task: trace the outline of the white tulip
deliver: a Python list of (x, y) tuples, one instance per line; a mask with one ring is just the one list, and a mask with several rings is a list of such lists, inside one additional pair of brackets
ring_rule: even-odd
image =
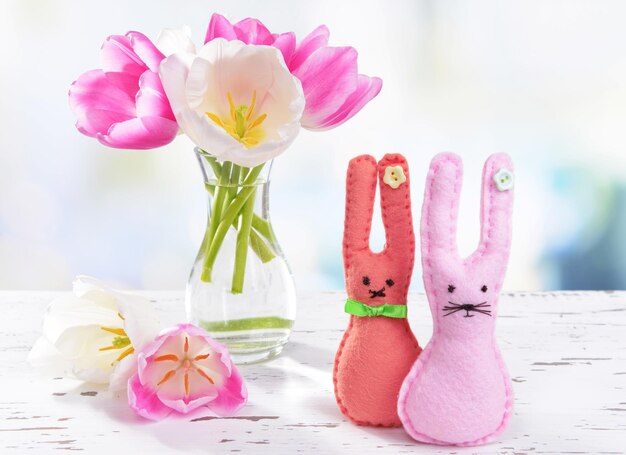
[(74, 295), (60, 297), (51, 302), (45, 314), (42, 329), (42, 336), (38, 339), (29, 353), (28, 360), (30, 364), (50, 374), (96, 383), (109, 383), (110, 390), (120, 390), (126, 387), (127, 380), (137, 370), (135, 349), (154, 339), (160, 328), (154, 308), (149, 301), (139, 296), (114, 290), (95, 279), (79, 275), (73, 284)]
[(239, 41), (229, 41), (219, 38), (206, 43), (197, 53), (187, 52), (178, 52), (169, 56), (160, 63), (160, 74), (163, 85), (180, 128), (196, 145), (217, 158), (220, 162), (229, 161), (242, 166), (253, 167), (272, 159), (287, 149), (298, 134), (305, 101), (300, 81), (290, 73), (279, 50), (273, 47), (258, 45), (247, 45)]
[(195, 46), (191, 38), (191, 31), (190, 27), (186, 25), (180, 28), (170, 28), (161, 30), (155, 42), (156, 47), (166, 56), (182, 52), (195, 54), (196, 50)]

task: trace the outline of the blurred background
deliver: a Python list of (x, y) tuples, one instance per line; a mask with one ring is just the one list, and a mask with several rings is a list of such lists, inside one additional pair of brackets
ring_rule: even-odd
[[(545, 0), (517, 1), (352, 1), (320, 0), (297, 3), (289, 0), (237, 1), (110, 0), (102, 2), (31, 0), (2, 0), (0, 8), (0, 289), (68, 289), (75, 274), (88, 274), (130, 288), (183, 289), (202, 238), (206, 216), (206, 196), (191, 142), (182, 136), (168, 146), (152, 151), (114, 151), (77, 132), (67, 101), (67, 88), (82, 72), (99, 67), (99, 49), (106, 36), (137, 29), (155, 40), (160, 28), (190, 25), (196, 43), (202, 42), (210, 15), (216, 11), (235, 21), (249, 16), (259, 18), (274, 32), (293, 30), (300, 39), (323, 22), (331, 29), (331, 45), (353, 45), (359, 52), (359, 72), (383, 78), (383, 92), (348, 123), (322, 134), (303, 131), (289, 150), (275, 161), (272, 173), (272, 216), (277, 236), (291, 265), (300, 291), (343, 288), (341, 248), (345, 170), (350, 157), (367, 152), (379, 158), (386, 152), (405, 153), (411, 166), (414, 219), (418, 221), (428, 162), (439, 151), (454, 151), (464, 158), (465, 172), (459, 229), (460, 250), (467, 255), (476, 247), (479, 233), (478, 215), (481, 166), (490, 153), (506, 150), (516, 163), (516, 199), (513, 248), (505, 288), (509, 290), (626, 289), (626, 2), (616, 1)], [(385, 239), (378, 211), (375, 215), (371, 247), (381, 249)], [(413, 289), (422, 289), (419, 259), (414, 272)]]

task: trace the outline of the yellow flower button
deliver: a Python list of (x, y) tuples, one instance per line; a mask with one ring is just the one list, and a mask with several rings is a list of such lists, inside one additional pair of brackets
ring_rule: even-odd
[(506, 191), (512, 189), (514, 185), (514, 176), (512, 172), (505, 168), (502, 168), (495, 174), (493, 178), (497, 188), (500, 191)]
[(394, 189), (398, 188), (400, 185), (406, 181), (406, 177), (403, 170), (402, 166), (389, 166), (385, 168), (385, 173), (383, 178), (383, 182), (389, 186)]

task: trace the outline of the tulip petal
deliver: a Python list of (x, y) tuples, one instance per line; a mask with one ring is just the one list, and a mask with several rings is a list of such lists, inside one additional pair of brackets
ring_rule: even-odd
[(109, 391), (115, 392), (123, 390), (127, 387), (129, 379), (135, 374), (137, 373), (137, 355), (131, 354), (120, 361), (113, 370), (109, 379)]
[[(222, 38), (217, 38), (206, 44), (199, 50), (197, 55), (175, 54), (163, 60), (160, 69), (161, 80), (180, 128), (200, 148), (210, 151), (220, 162), (229, 161), (248, 167), (256, 166), (282, 153), (296, 137), (300, 127), (300, 121), (305, 103), (300, 81), (289, 72), (279, 50), (269, 46), (251, 46), (238, 41), (228, 41)], [(228, 96), (229, 92), (237, 105), (249, 103), (254, 93), (258, 95), (255, 110), (256, 115), (264, 115), (263, 130), (264, 136), (260, 144), (249, 148), (208, 117), (207, 112), (215, 113), (219, 118), (229, 114)]]
[(44, 374), (52, 376), (61, 376), (66, 377), (71, 375), (72, 367), (72, 362), (65, 358), (51, 341), (42, 335), (33, 345), (27, 357), (27, 361), (32, 367), (37, 369)]
[(138, 89), (139, 78), (134, 74), (123, 73), (113, 72), (106, 72), (105, 75), (108, 81), (114, 86), (118, 89), (127, 94), (128, 97), (133, 98), (135, 95)]
[(81, 298), (90, 291), (94, 290), (98, 290), (102, 289), (103, 283), (99, 280), (93, 277), (86, 275), (79, 275), (72, 281), (72, 289), (75, 296)]
[(327, 46), (330, 32), (325, 25), (321, 25), (314, 30), (308, 35), (304, 39), (297, 47), (291, 59), (287, 60), (289, 69), (292, 73), (298, 69), (302, 64), (307, 59), (317, 50)]
[(189, 107), (186, 90), (189, 67), (195, 56), (191, 54), (175, 54), (168, 57), (161, 63), (160, 74), (165, 92), (170, 102), (172, 110), (180, 128), (197, 146), (206, 150), (217, 150), (243, 147), (222, 129), (209, 120), (205, 115), (198, 114)]
[(176, 121), (170, 106), (169, 101), (166, 96), (160, 79), (157, 73), (149, 71), (145, 71), (139, 80), (139, 90), (136, 96), (136, 113), (137, 117), (160, 117)]
[(271, 32), (269, 31), (261, 21), (251, 18), (246, 18), (234, 25), (234, 29), (239, 40), (247, 44), (262, 45), (269, 45), (273, 40)]
[[(164, 405), (184, 415), (204, 405), (220, 415), (231, 415), (244, 405), (247, 400), (247, 390), (240, 374), (234, 365), (225, 346), (212, 339), (206, 331), (191, 324), (179, 324), (163, 331), (152, 343), (145, 346), (137, 355), (138, 372), (131, 380), (134, 384), (128, 387), (136, 394), (138, 390), (153, 403), (156, 397), (158, 406)], [(144, 409), (142, 414), (150, 419), (151, 412)], [(137, 405), (131, 402), (132, 409), (141, 409)], [(129, 390), (129, 400), (136, 400)]]
[(117, 305), (116, 298), (110, 293), (111, 289), (107, 284), (95, 278), (85, 275), (78, 275), (72, 283), (73, 292), (76, 297), (104, 307), (111, 310), (115, 314), (117, 311)]
[(232, 24), (223, 16), (219, 14), (214, 13), (211, 18), (208, 27), (205, 38), (205, 43), (209, 42), (216, 38), (223, 38), (229, 40), (237, 40), (237, 35)]
[(137, 355), (132, 352), (153, 339), (158, 330), (158, 323), (155, 323), (156, 313), (148, 300), (138, 296), (113, 290), (105, 284), (91, 277), (78, 276), (73, 283), (74, 295), (60, 297), (49, 303), (42, 327), (42, 335), (32, 348), (27, 360), (34, 366), (41, 370), (65, 377), (71, 377), (94, 383), (109, 383), (110, 390), (118, 390), (126, 386), (128, 378), (137, 371)]
[[(194, 336), (207, 337), (208, 335), (206, 331), (192, 324), (186, 323), (178, 324), (165, 330), (161, 332), (161, 336), (166, 336), (170, 337), (179, 335), (185, 333), (190, 336)], [(224, 346), (211, 338), (212, 344), (216, 344), (223, 347)]]
[(356, 89), (358, 81), (357, 66), (357, 53), (355, 49), (350, 47), (332, 48), (328, 47), (318, 49), (293, 73), (301, 80), (306, 102), (305, 109), (302, 119), (302, 124), (312, 128), (318, 125), (326, 118), (336, 112), (344, 103), (350, 94)]
[(183, 398), (171, 399), (165, 397), (159, 393), (157, 393), (158, 398), (163, 404), (180, 413), (186, 414), (202, 406), (206, 405), (211, 402), (215, 399), (216, 394), (212, 395), (208, 395), (200, 396), (197, 398), (186, 401)]
[[(191, 39), (191, 30), (188, 26), (184, 26), (177, 29), (168, 28), (170, 29), (163, 29), (159, 34), (156, 41), (156, 46), (163, 55), (168, 56), (177, 53), (190, 53), (194, 54), (196, 51), (195, 45)], [(158, 69), (154, 71), (158, 73)]]
[(158, 398), (155, 392), (143, 386), (139, 380), (138, 375), (133, 375), (128, 383), (128, 399), (129, 405), (136, 413), (145, 418), (156, 421), (164, 418), (172, 413), (172, 409), (164, 405)]
[(138, 78), (144, 71), (148, 69), (147, 65), (141, 60), (137, 54), (133, 51), (130, 38), (126, 36), (113, 35), (108, 37), (102, 46), (100, 56), (102, 68), (105, 73), (111, 72), (114, 73), (124, 73), (132, 75)]
[(71, 327), (64, 331), (55, 343), (56, 349), (67, 359), (72, 360), (72, 372), (75, 377), (84, 381), (98, 383), (108, 383), (112, 369), (111, 366), (119, 354), (117, 350), (99, 351), (100, 348), (111, 345), (113, 335), (103, 330), (100, 325), (88, 325)]
[(128, 32), (126, 35), (130, 41), (130, 46), (134, 52), (139, 58), (151, 71), (156, 72), (158, 71), (159, 65), (165, 56), (145, 35), (139, 32), (133, 32)]
[(95, 321), (104, 326), (117, 326), (120, 321), (117, 316), (115, 311), (98, 304), (90, 300), (73, 296), (64, 296), (56, 299), (50, 303), (47, 309), (42, 328), (42, 334), (53, 343), (59, 338), (64, 331), (71, 327), (78, 326), (86, 326), (93, 325)]
[(234, 414), (246, 404), (248, 395), (247, 389), (243, 380), (238, 370), (233, 367), (232, 373), (225, 383), (223, 388), (219, 390), (218, 396), (206, 405), (209, 409), (218, 415), (223, 416), (229, 416)]
[(153, 306), (150, 301), (140, 296), (123, 293), (118, 291), (110, 290), (109, 292), (116, 297), (120, 314), (124, 317), (123, 325), (126, 332), (136, 350), (141, 349), (146, 343), (151, 342), (159, 331), (161, 327), (158, 316)]
[(319, 131), (333, 128), (342, 124), (351, 118), (357, 113), (370, 101), (378, 95), (382, 87), (382, 79), (375, 77), (370, 77), (363, 75), (359, 75), (357, 89), (350, 95), (342, 106), (334, 113), (325, 119), (318, 125), (302, 125), (306, 128)]
[(296, 43), (296, 38), (294, 32), (289, 32), (274, 36), (274, 40), (271, 46), (278, 48), (281, 52), (285, 61), (285, 62), (289, 62), (294, 54)]
[(169, 143), (176, 137), (178, 130), (176, 122), (168, 119), (157, 117), (142, 117), (128, 120), (112, 125), (106, 134), (102, 134), (98, 133), (97, 138), (102, 144), (112, 147), (123, 149), (145, 150), (163, 146)]
[(300, 128), (300, 122), (294, 122), (279, 129), (279, 134), (283, 137), (279, 140), (267, 141), (253, 148), (254, 153), (250, 153), (250, 150), (243, 146), (239, 145), (222, 150), (220, 157), (220, 161), (231, 161), (242, 166), (251, 167), (257, 166), (272, 159), (286, 151), (298, 135)]
[(130, 119), (134, 116), (134, 101), (132, 96), (120, 89), (109, 80), (102, 70), (92, 70), (83, 74), (70, 86), (69, 95), (69, 104), (77, 118), (76, 127), (84, 134), (95, 138), (98, 132), (107, 131), (112, 124)]

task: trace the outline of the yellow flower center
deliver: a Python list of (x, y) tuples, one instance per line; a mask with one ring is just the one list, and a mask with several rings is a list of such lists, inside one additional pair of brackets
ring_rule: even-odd
[(242, 104), (236, 107), (234, 103), (230, 92), (227, 93), (230, 109), (229, 117), (221, 117), (214, 113), (210, 112), (205, 113), (210, 119), (247, 148), (252, 148), (258, 145), (265, 136), (265, 132), (261, 127), (268, 114), (263, 114), (253, 117), (257, 95), (256, 90), (254, 90), (250, 106)]
[[(99, 351), (119, 350), (124, 349), (116, 359), (115, 361), (119, 362), (124, 358), (134, 353), (134, 348), (131, 343), (130, 339), (123, 328), (107, 327), (101, 327), (101, 330), (117, 335), (111, 340), (111, 345), (104, 347), (100, 348)], [(125, 319), (118, 312), (118, 317), (123, 320)], [(115, 363), (114, 361), (112, 365)]]

